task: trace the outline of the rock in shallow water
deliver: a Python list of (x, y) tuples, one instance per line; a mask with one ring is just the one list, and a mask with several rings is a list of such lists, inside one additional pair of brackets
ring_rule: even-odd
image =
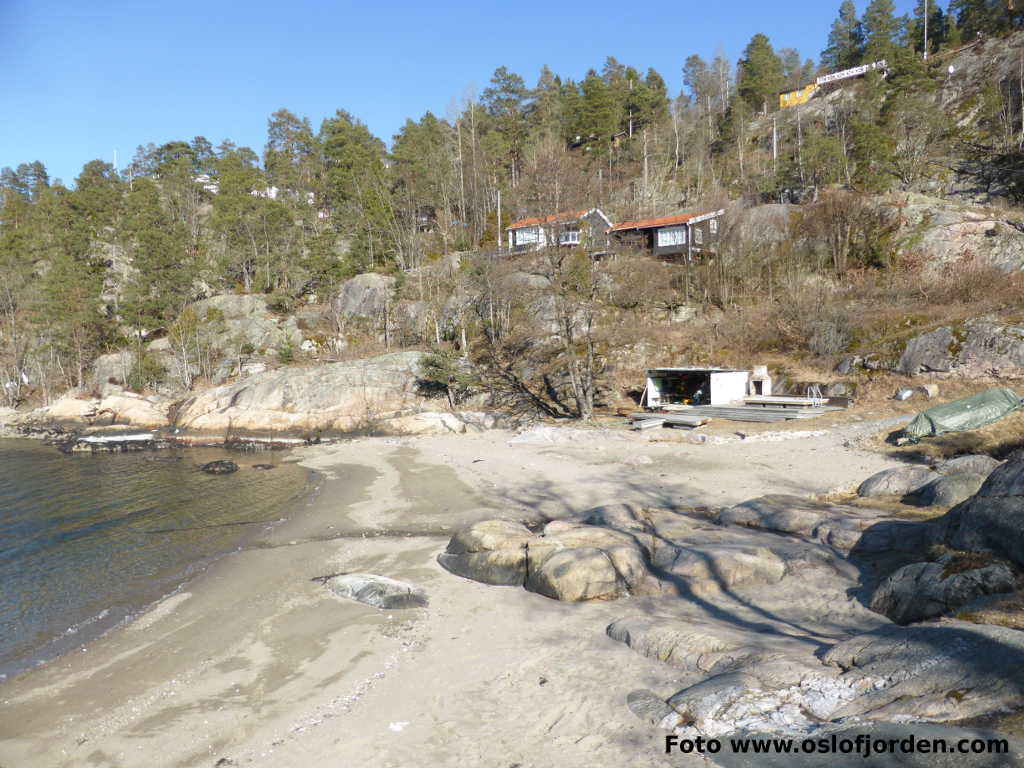
[(325, 583), (337, 596), (358, 601), (376, 607), (386, 609), (400, 609), (426, 606), (428, 602), (426, 595), (419, 587), (408, 583), (382, 576), (371, 574), (346, 574), (333, 577)]
[(218, 460), (204, 464), (200, 468), (201, 471), (211, 474), (228, 474), (236, 472), (239, 468), (237, 464), (229, 460)]

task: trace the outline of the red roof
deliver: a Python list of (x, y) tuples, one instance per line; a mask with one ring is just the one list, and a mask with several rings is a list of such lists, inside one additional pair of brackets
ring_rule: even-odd
[(715, 211), (706, 211), (635, 221), (627, 221), (608, 230), (613, 232), (636, 229), (658, 228), (668, 226), (684, 224), (693, 219), (702, 216), (715, 213)]
[(584, 210), (565, 212), (559, 213), (545, 217), (533, 217), (521, 219), (512, 223), (504, 229), (511, 230), (545, 224), (551, 224), (577, 221), (586, 216), (590, 209), (582, 209)]

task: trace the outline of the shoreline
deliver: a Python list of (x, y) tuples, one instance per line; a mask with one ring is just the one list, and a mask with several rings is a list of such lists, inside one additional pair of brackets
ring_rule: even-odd
[[(162, 563), (158, 566), (162, 576), (148, 585), (141, 583), (131, 593), (117, 594), (111, 593), (110, 600), (94, 613), (80, 617), (71, 625), (43, 638), (31, 648), (20, 650), (4, 664), (0, 676), (0, 685), (17, 680), (21, 677), (100, 641), (111, 633), (132, 626), (135, 622), (187, 590), (221, 559), (248, 547), (250, 541), (282, 524), (284, 520), (278, 516), (265, 514), (261, 520), (232, 520), (212, 524), (215, 528), (229, 527), (239, 531), (238, 535), (224, 544), (222, 549), (195, 555), (194, 559), (180, 562), (173, 573)], [(288, 469), (290, 489), (281, 505), (273, 504), (262, 512), (270, 513), (299, 502), (315, 493), (322, 480), (315, 471), (303, 468), (297, 472)], [(173, 466), (182, 466), (176, 462), (191, 463), (196, 471), (203, 463), (224, 456), (224, 448), (176, 445), (173, 456), (144, 457), (146, 462), (174, 462)], [(1, 437), (0, 442), (14, 445), (17, 452), (19, 442), (26, 450), (48, 451), (38, 440), (25, 437)], [(94, 456), (93, 461), (120, 461), (119, 456)], [(257, 459), (253, 457), (240, 466), (243, 471), (251, 467)], [(64, 454), (68, 461), (75, 461), (76, 457)], [(53, 455), (60, 463), (60, 453), (54, 451)]]
[[(322, 764), (413, 765), (609, 764), (662, 765), (657, 731), (628, 712), (624, 697), (641, 681), (654, 690), (670, 690), (676, 672), (605, 637), (604, 626), (644, 602), (636, 597), (612, 603), (562, 604), (518, 588), (486, 586), (450, 575), (435, 562), (455, 528), (483, 519), (549, 520), (603, 503), (629, 501), (646, 506), (723, 505), (774, 490), (817, 494), (896, 464), (886, 457), (841, 447), (842, 436), (813, 437), (765, 446), (761, 443), (698, 446), (595, 438), (592, 444), (512, 444), (512, 433), (495, 431), (476, 435), (363, 439), (294, 449), (286, 459), (321, 474), (323, 479), (277, 529), (254, 537), (246, 549), (223, 556), (177, 595), (82, 650), (0, 684), (5, 717), (0, 725), (0, 764), (133, 766), (152, 765), (276, 765)], [(339, 599), (312, 578), (345, 571), (369, 572), (409, 581), (425, 589), (430, 601), (427, 608), (386, 611)]]

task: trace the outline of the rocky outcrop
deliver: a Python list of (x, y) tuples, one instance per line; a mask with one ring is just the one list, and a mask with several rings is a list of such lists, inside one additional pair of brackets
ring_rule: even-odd
[[(441, 565), (457, 575), (490, 584), (523, 585), (526, 589), (554, 599), (571, 602), (615, 599), (630, 594), (659, 594), (667, 587), (650, 572), (652, 544), (640, 540), (630, 529), (620, 530), (613, 527), (561, 520), (549, 522), (540, 533), (534, 533), (521, 524), (497, 520), (478, 523), (456, 534), (438, 560)], [(618, 512), (636, 522), (638, 511), (629, 507), (629, 512)]]
[[(877, 559), (848, 556), (924, 550), (934, 537), (932, 524), (894, 519), (878, 511), (778, 495), (758, 498), (712, 514), (699, 515), (614, 504), (548, 522), (539, 532), (517, 522), (487, 521), (458, 532), (438, 561), (452, 572), (487, 583), (520, 585), (549, 597), (566, 601), (608, 600), (632, 594), (646, 599), (627, 603), (634, 611), (607, 626), (608, 636), (646, 657), (671, 665), (680, 689), (667, 699), (645, 688), (631, 691), (626, 705), (645, 722), (673, 731), (682, 738), (712, 737), (753, 732), (815, 736), (868, 722), (960, 720), (1024, 706), (1024, 632), (946, 619), (913, 626), (894, 626), (882, 613), (901, 623), (934, 618), (983, 596), (1015, 589), (1015, 574), (1007, 565), (959, 553), (899, 570), (874, 591), (871, 611), (864, 602), (863, 585), (872, 581)], [(998, 487), (1003, 494), (1024, 486), (1024, 474), (1018, 482), (1006, 477)], [(996, 489), (1000, 467), (986, 485)]]
[(913, 564), (900, 568), (881, 583), (872, 595), (870, 603), (871, 609), (886, 616), (896, 623), (904, 625), (944, 615), (983, 596), (1010, 592), (1016, 587), (1016, 581), (1013, 572), (1007, 565), (999, 563), (963, 571), (955, 570), (953, 557), (947, 555), (938, 562)]
[(1021, 378), (1024, 374), (1024, 328), (982, 320), (974, 320), (956, 327), (941, 327), (915, 337), (909, 341), (896, 366), (899, 371), (907, 375), (926, 373), (947, 373), (971, 378), (994, 377), (1005, 379)]
[(210, 336), (211, 343), (222, 352), (236, 352), (247, 345), (259, 353), (275, 353), (285, 347), (297, 349), (304, 339), (293, 317), (280, 317), (271, 313), (263, 296), (252, 294), (238, 295), (230, 294), (210, 297), (199, 301), (191, 306), (199, 318), (213, 325), (223, 324), (223, 331)]
[(147, 428), (156, 428), (168, 425), (167, 403), (160, 398), (143, 396), (111, 387), (109, 394), (101, 399), (83, 397), (75, 391), (69, 392), (48, 406), (34, 410), (18, 418), (24, 424), (69, 424), (85, 426), (102, 425), (120, 425)]
[(230, 430), (268, 431), (337, 431), (374, 430), (391, 418), (412, 414), (420, 408), (421, 401), (417, 393), (418, 370), (422, 352), (401, 352), (364, 360), (328, 364), (317, 367), (291, 367), (263, 373), (195, 395), (182, 403), (177, 413), (176, 425), (183, 429), (223, 433)]
[(857, 491), (859, 496), (868, 498), (882, 496), (903, 496), (915, 493), (928, 484), (938, 479), (938, 475), (927, 467), (915, 466), (908, 466), (884, 470), (873, 475), (862, 482)]
[(953, 549), (976, 552), (990, 552), (1007, 558), (1020, 566), (1024, 566), (1024, 460), (1013, 460), (1005, 463), (992, 472), (975, 495), (952, 509), (936, 523), (936, 536)]
[(358, 573), (338, 575), (326, 580), (326, 585), (332, 592), (340, 597), (361, 602), (374, 607), (388, 610), (421, 607), (428, 605), (428, 598), (422, 589), (409, 583), (373, 574)]
[(735, 669), (714, 674), (680, 690), (666, 701), (675, 712), (660, 723), (683, 737), (716, 737), (745, 731), (802, 734), (814, 733), (824, 725), (916, 720), (930, 722), (955, 721), (1021, 706), (1024, 701), (1024, 677), (1017, 668), (1024, 653), (1024, 634), (1010, 629), (946, 620), (937, 623), (904, 627), (890, 625), (867, 631), (827, 648), (819, 659), (805, 651), (794, 656), (781, 655), (768, 661), (755, 655)]
[(927, 545), (926, 532), (921, 525), (891, 517), (880, 511), (825, 503), (788, 495), (769, 495), (747, 501), (721, 512), (718, 519), (722, 524), (738, 525), (774, 533), (798, 536), (808, 541), (824, 545), (841, 554), (890, 551), (920, 551)]
[(397, 281), (395, 277), (374, 273), (365, 273), (356, 276), (341, 284), (333, 304), (334, 311), (340, 316), (347, 319), (356, 318), (367, 320), (376, 320), (383, 317), (386, 306), (393, 300)]
[(393, 434), (406, 435), (452, 434), (479, 433), (496, 427), (500, 421), (494, 414), (474, 411), (446, 412), (427, 411), (406, 416), (401, 416), (388, 420), (385, 431)]
[(840, 721), (857, 718), (874, 722), (902, 718), (935, 721), (960, 720), (988, 713), (1019, 708), (1024, 702), (1024, 677), (1021, 673), (1021, 663), (1024, 659), (1024, 633), (1003, 627), (979, 625), (955, 620), (905, 627), (891, 626), (858, 635), (834, 646), (821, 657), (824, 663), (842, 670), (845, 679), (863, 689), (861, 694), (833, 710), (829, 719)]
[[(848, 551), (863, 540), (867, 548), (922, 543), (924, 535), (912, 536), (876, 512), (820, 505), (791, 497), (767, 497), (721, 512), (720, 525), (694, 517), (656, 510), (639, 510), (629, 505), (609, 505), (550, 522), (537, 534), (521, 524), (495, 520), (479, 523), (455, 534), (438, 563), (457, 575), (491, 584), (519, 585), (554, 599), (569, 601), (618, 598), (628, 595), (678, 595), (700, 599), (744, 588), (777, 584), (788, 574), (843, 569), (835, 550)], [(789, 535), (765, 536), (765, 532), (805, 536), (804, 542)]]
[(92, 371), (92, 390), (102, 396), (117, 393), (123, 389), (135, 364), (135, 356), (128, 349), (117, 352), (100, 356), (93, 362)]

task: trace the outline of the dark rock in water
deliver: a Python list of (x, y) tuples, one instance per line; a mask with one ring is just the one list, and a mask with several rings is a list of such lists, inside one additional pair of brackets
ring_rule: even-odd
[(256, 464), (251, 468), (258, 470), (271, 470), (275, 468), (275, 465), (267, 464)]
[(238, 471), (239, 467), (233, 461), (227, 460), (218, 460), (202, 465), (200, 468), (201, 471), (211, 474), (229, 474)]
[(408, 583), (373, 574), (346, 574), (333, 577), (325, 583), (338, 596), (357, 601), (379, 608), (394, 609), (421, 607), (427, 605), (427, 597), (420, 588)]

